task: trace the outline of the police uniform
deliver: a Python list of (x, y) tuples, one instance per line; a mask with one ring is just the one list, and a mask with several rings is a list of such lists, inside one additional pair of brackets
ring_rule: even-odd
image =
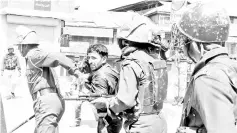
[(181, 123), (178, 132), (184, 133), (182, 126), (183, 127), (187, 127), (198, 133), (236, 133), (237, 131), (235, 124), (237, 113), (237, 93), (236, 89), (237, 85), (237, 63), (228, 57), (227, 49), (221, 46), (223, 42), (227, 41), (229, 32), (230, 20), (225, 10), (214, 3), (197, 3), (186, 11), (185, 11), (177, 25), (177, 30), (172, 30), (173, 36), (183, 40), (178, 44), (184, 45), (185, 51), (187, 54), (196, 64), (192, 73), (190, 82), (185, 95)]
[[(85, 84), (86, 87), (91, 93), (109, 95), (115, 95), (117, 91), (118, 78), (119, 78), (118, 72), (113, 69), (112, 68), (109, 64), (105, 63), (106, 64), (103, 64), (96, 70), (91, 73), (90, 74), (88, 80)], [(118, 118), (112, 120), (111, 118), (105, 115), (100, 115), (102, 114), (106, 114), (107, 111), (105, 110), (97, 110), (99, 116), (98, 121), (97, 133), (101, 133), (105, 126), (107, 126), (107, 132), (110, 133), (119, 133), (122, 127), (122, 120), (120, 117), (116, 117)], [(108, 123), (110, 125), (105, 125)]]
[(35, 48), (30, 50), (26, 56), (26, 72), (28, 83), (29, 89), (32, 97), (34, 101), (33, 107), (35, 112), (36, 126), (35, 133), (41, 133), (39, 132), (49, 133), (53, 133), (58, 132), (58, 124), (64, 112), (65, 107), (64, 102), (60, 93), (58, 79), (52, 67), (56, 67), (60, 65), (66, 69), (72, 74), (76, 68), (72, 61), (68, 58), (61, 54), (57, 54), (47, 53), (37, 48)]
[(160, 59), (159, 51), (166, 50), (162, 48), (162, 43), (157, 43), (156, 39), (157, 31), (153, 30), (157, 28), (155, 24), (147, 18), (134, 12), (134, 16), (131, 17), (131, 21), (126, 22), (122, 25), (118, 34), (118, 44), (122, 51), (121, 61), (120, 78), (119, 76), (118, 92), (116, 96), (108, 99), (97, 99), (92, 102), (97, 108), (102, 108), (106, 107), (109, 115), (112, 119), (115, 116), (122, 114), (125, 119), (124, 126), (125, 132), (136, 133), (167, 133), (167, 124), (165, 119), (161, 111), (163, 107), (163, 102), (167, 95), (167, 89), (168, 77), (166, 63), (165, 61)]
[(236, 62), (229, 59), (227, 52), (225, 48), (217, 48), (205, 54), (201, 61), (196, 65), (192, 74), (192, 79), (189, 85), (184, 101), (184, 114), (183, 119), (181, 125), (189, 127), (206, 128), (207, 132), (216, 133), (236, 133), (237, 131), (235, 127), (235, 120), (237, 117), (237, 95), (236, 91), (237, 79), (236, 69), (237, 71)]
[[(165, 119), (161, 111), (163, 105), (163, 101), (159, 101), (160, 103), (157, 102), (158, 95), (162, 95), (161, 92), (156, 92), (159, 90), (155, 90), (155, 84), (153, 87), (154, 80), (152, 80), (152, 71), (149, 70), (149, 64), (156, 60), (150, 56), (145, 52), (141, 50), (132, 47), (128, 47), (123, 50), (123, 54), (128, 56), (123, 56), (124, 60), (122, 62), (120, 74), (119, 86), (118, 93), (115, 98), (112, 98), (109, 103), (109, 107), (112, 112), (116, 114), (120, 112), (124, 112), (126, 119), (124, 127), (126, 128), (127, 132), (136, 133), (167, 133), (167, 124)], [(131, 119), (128, 115), (134, 115)], [(154, 76), (159, 76), (158, 74)], [(161, 85), (163, 84), (158, 84)]]

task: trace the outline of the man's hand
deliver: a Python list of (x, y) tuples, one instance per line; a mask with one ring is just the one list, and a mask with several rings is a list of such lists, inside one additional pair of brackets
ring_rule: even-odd
[(74, 77), (79, 78), (81, 74), (82, 73), (78, 70), (75, 70), (73, 74), (73, 76), (76, 76)]
[(93, 104), (96, 108), (97, 109), (107, 109), (109, 105), (109, 102), (107, 98), (101, 97), (96, 99), (92, 101), (91, 100), (91, 104)]

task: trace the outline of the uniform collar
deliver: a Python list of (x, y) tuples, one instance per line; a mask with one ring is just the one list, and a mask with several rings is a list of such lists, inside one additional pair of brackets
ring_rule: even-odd
[(122, 54), (120, 60), (116, 61), (118, 62), (121, 61), (125, 59), (131, 59), (144, 60), (142, 59), (149, 61), (147, 60), (152, 60), (153, 58), (145, 51), (141, 49), (135, 47), (129, 46), (128, 46), (123, 49), (122, 50)]
[(227, 49), (223, 47), (219, 48), (213, 49), (204, 54), (200, 61), (195, 65), (194, 70), (192, 74), (193, 75), (194, 75), (209, 62), (215, 58), (222, 55), (228, 55)]

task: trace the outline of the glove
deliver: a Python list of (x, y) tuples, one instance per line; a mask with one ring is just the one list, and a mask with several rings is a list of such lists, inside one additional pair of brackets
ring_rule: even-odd
[(101, 97), (96, 99), (92, 101), (91, 100), (91, 104), (93, 104), (94, 105), (96, 109), (107, 109), (109, 106), (109, 100), (107, 98)]

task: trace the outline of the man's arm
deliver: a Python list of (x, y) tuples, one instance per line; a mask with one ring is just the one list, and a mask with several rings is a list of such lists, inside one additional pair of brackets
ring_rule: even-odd
[[(212, 77), (206, 76), (202, 76), (196, 79), (195, 84), (194, 94), (198, 103), (196, 108), (200, 114), (200, 116), (206, 128), (208, 133), (236, 133), (237, 131), (235, 127), (235, 120), (233, 106), (234, 102), (236, 104), (234, 100), (235, 100), (236, 94), (230, 85), (228, 77), (226, 76), (224, 72), (219, 70), (220, 71), (215, 71), (215, 74), (212, 79)], [(216, 80), (215, 78), (220, 78)]]
[[(135, 65), (132, 67), (131, 65), (127, 65), (122, 67), (120, 72), (119, 87), (118, 91), (117, 96), (110, 99), (109, 103), (109, 107), (114, 113), (118, 113), (123, 111), (127, 109), (129, 109), (136, 105), (136, 97), (138, 93), (137, 82), (137, 78), (135, 73), (135, 70), (140, 71), (142, 70), (140, 68), (136, 68), (136, 65)], [(138, 73), (140, 73), (139, 71)]]
[(29, 57), (34, 65), (38, 67), (56, 67), (60, 65), (61, 66), (68, 70), (69, 74), (73, 75), (75, 71), (77, 68), (74, 64), (72, 60), (64, 55), (60, 53), (48, 53), (39, 51), (35, 51), (33, 55)]

